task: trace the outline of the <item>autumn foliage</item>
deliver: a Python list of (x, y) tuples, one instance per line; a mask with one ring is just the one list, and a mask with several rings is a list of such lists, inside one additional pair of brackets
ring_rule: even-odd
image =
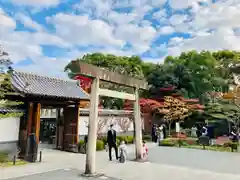
[[(144, 113), (149, 113), (154, 112), (159, 113), (164, 115), (164, 119), (167, 121), (176, 120), (182, 120), (188, 116), (195, 110), (200, 110), (204, 107), (195, 103), (199, 101), (195, 99), (185, 99), (181, 97), (165, 96), (162, 101), (158, 101), (153, 99), (147, 99), (141, 98), (140, 100), (141, 112)], [(129, 101), (126, 101), (125, 105), (125, 109), (128, 110), (132, 110), (133, 108), (133, 102)]]

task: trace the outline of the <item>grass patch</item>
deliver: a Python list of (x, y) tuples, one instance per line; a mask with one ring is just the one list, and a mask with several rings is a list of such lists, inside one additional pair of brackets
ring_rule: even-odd
[(9, 167), (23, 165), (27, 164), (29, 162), (27, 162), (23, 160), (18, 159), (18, 161), (17, 159), (15, 164), (14, 166), (13, 161), (7, 161), (3, 163), (0, 164), (0, 167)]

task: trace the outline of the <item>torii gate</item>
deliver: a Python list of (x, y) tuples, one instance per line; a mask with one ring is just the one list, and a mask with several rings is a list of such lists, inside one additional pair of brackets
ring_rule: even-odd
[[(86, 154), (86, 161), (85, 174), (91, 175), (95, 174), (96, 145), (97, 135), (97, 127), (99, 96), (104, 96), (117, 98), (130, 100), (134, 102), (134, 112), (135, 134), (136, 160), (142, 160), (142, 137), (141, 120), (141, 116), (139, 98), (139, 89), (147, 89), (147, 83), (146, 81), (122, 75), (109, 71), (105, 69), (94, 66), (80, 61), (78, 61), (79, 70), (79, 74), (83, 76), (89, 77), (93, 79), (91, 86), (91, 93), (89, 121), (88, 138), (88, 146)], [(132, 94), (105, 89), (99, 89), (99, 82), (100, 80), (122, 85), (134, 88), (135, 92), (136, 93)]]

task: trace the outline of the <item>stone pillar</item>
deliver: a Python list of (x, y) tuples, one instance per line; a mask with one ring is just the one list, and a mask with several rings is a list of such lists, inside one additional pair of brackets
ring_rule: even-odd
[(86, 159), (85, 174), (87, 174), (92, 175), (96, 173), (95, 165), (96, 153), (96, 147), (97, 133), (97, 129), (98, 121), (97, 123), (98, 115), (98, 111), (99, 97), (98, 93), (99, 85), (99, 78), (95, 78), (92, 83), (91, 88), (91, 92), (90, 109), (89, 118), (88, 137), (88, 142), (87, 146)]
[(137, 87), (135, 90), (135, 95), (136, 99), (134, 103), (134, 115), (135, 131), (135, 140), (136, 156), (136, 160), (141, 160), (143, 158), (142, 147), (142, 129), (141, 125), (142, 127), (141, 115), (139, 99), (139, 93)]

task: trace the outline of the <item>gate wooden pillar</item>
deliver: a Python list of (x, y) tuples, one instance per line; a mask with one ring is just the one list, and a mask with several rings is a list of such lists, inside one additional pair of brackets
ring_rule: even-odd
[(34, 110), (35, 110), (34, 114), (34, 118), (35, 132), (34, 132), (36, 136), (36, 141), (38, 145), (39, 143), (40, 128), (40, 117), (41, 109), (41, 105), (40, 103), (36, 103)]
[(78, 138), (78, 128), (79, 110), (78, 105), (73, 106), (75, 107), (65, 107), (63, 113), (64, 122), (63, 127), (63, 145), (62, 143), (63, 150), (74, 152), (78, 151), (77, 150)]

